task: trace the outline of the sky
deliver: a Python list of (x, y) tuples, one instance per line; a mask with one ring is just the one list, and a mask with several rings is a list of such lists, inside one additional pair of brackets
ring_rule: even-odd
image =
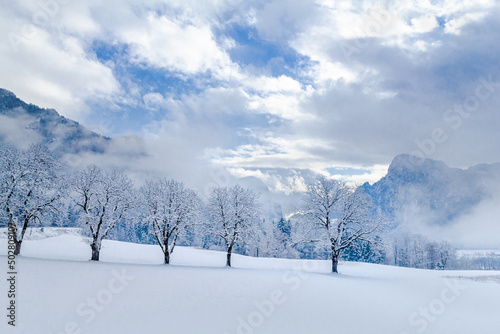
[(218, 171), (223, 170), (232, 177), (256, 176), (277, 192), (303, 188), (302, 175), (309, 173), (341, 177), (351, 182), (375, 182), (384, 175), (393, 157), (401, 153), (442, 160), (455, 168), (500, 161), (499, 129), (500, 123), (500, 6), (494, 1), (334, 1), (274, 0), (270, 1), (206, 0), (138, 1), (20, 0), (3, 3), (0, 13), (0, 87), (10, 90), (23, 100), (58, 112), (101, 134), (117, 138), (117, 151), (146, 150), (154, 159), (149, 161), (153, 169), (181, 179), (196, 178), (201, 169), (210, 169), (214, 180), (227, 177)]

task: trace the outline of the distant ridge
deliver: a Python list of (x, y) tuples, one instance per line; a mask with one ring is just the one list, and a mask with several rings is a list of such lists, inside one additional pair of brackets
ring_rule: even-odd
[[(47, 145), (50, 149), (59, 154), (70, 153), (77, 154), (81, 152), (86, 152), (103, 153), (111, 139), (88, 130), (77, 122), (66, 118), (58, 114), (57, 110), (41, 108), (35, 105), (26, 103), (20, 99), (13, 93), (5, 89), (0, 88), (0, 114), (16, 122), (21, 126), (35, 132), (41, 140), (41, 144)], [(10, 141), (5, 133), (0, 133), (0, 141)]]

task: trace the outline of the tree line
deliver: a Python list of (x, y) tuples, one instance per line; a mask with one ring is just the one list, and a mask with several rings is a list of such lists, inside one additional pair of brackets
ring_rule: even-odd
[[(0, 150), (1, 217), (3, 226), (8, 226), (14, 229), (15, 254), (20, 254), (24, 237), (28, 227), (38, 224), (46, 225), (79, 226), (87, 238), (91, 251), (91, 260), (98, 261), (100, 256), (102, 241), (107, 238), (117, 238), (129, 241), (155, 243), (162, 249), (165, 264), (169, 264), (176, 245), (195, 246), (226, 251), (226, 265), (231, 266), (232, 253), (277, 257), (330, 259), (332, 272), (338, 272), (338, 264), (340, 259), (380, 263), (388, 263), (387, 247), (383, 237), (382, 221), (371, 205), (370, 198), (358, 189), (342, 181), (323, 178), (318, 179), (308, 185), (302, 202), (292, 220), (281, 217), (277, 222), (267, 222), (262, 218), (260, 196), (252, 190), (236, 185), (229, 187), (213, 187), (205, 200), (182, 182), (165, 178), (148, 180), (138, 187), (125, 173), (115, 170), (104, 170), (95, 165), (90, 165), (80, 169), (70, 169), (61, 162), (44, 146), (34, 145), (24, 151), (2, 143)], [(393, 248), (396, 265), (414, 266), (403, 257), (411, 253), (403, 241), (398, 241)], [(433, 248), (427, 252), (435, 257), (432, 269), (446, 267), (439, 246)]]

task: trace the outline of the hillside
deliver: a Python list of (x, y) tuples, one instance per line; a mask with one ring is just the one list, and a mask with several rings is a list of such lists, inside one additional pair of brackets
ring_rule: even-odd
[[(177, 248), (173, 255), (173, 265), (161, 265), (161, 252), (157, 246), (104, 241), (101, 263), (88, 262), (89, 248), (77, 233), (45, 229), (44, 233), (29, 235), (23, 246), (23, 256), (18, 257), (18, 324), (15, 330), (8, 329), (5, 321), (0, 325), (2, 333), (78, 333), (114, 334), (159, 332), (166, 333), (337, 333), (344, 334), (371, 333), (376, 334), (399, 333), (412, 334), (423, 330), (427, 333), (453, 333), (462, 334), (495, 332), (500, 325), (497, 303), (500, 296), (499, 272), (433, 271), (356, 263), (340, 263), (341, 276), (329, 274), (329, 261), (285, 260), (234, 256), (234, 268), (224, 269), (224, 253), (181, 247)], [(6, 239), (0, 237), (0, 261), (6, 262)], [(2, 280), (0, 290), (7, 291), (6, 281)], [(2, 293), (4, 306), (6, 296)]]
[(0, 126), (0, 141), (17, 142), (21, 136), (26, 141), (32, 143), (36, 142), (46, 145), (51, 149), (60, 154), (69, 153), (76, 154), (89, 151), (97, 153), (103, 153), (111, 139), (88, 130), (77, 122), (66, 118), (58, 114), (56, 110), (40, 108), (32, 104), (28, 104), (18, 98), (11, 92), (0, 88), (0, 119), (4, 126)]

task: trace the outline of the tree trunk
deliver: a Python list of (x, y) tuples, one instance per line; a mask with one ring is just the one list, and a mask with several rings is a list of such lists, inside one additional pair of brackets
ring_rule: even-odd
[[(170, 252), (171, 254), (169, 247), (169, 236), (168, 236), (163, 239), (164, 249), (163, 247), (164, 253), (164, 264), (169, 264), (170, 262)], [(167, 228), (168, 230), (168, 226), (167, 224)]]
[(168, 249), (169, 248), (166, 248), (164, 254), (164, 264), (169, 264), (170, 260), (170, 253)]
[(91, 261), (99, 261), (99, 258), (100, 248), (97, 243), (96, 240), (94, 240), (91, 245), (92, 253)]
[(231, 267), (231, 253), (232, 252), (228, 251), (227, 256), (226, 266)]
[(14, 230), (15, 236), (14, 234), (15, 238), (14, 237), (15, 246), (14, 255), (19, 255), (21, 250), (22, 242), (28, 226), (29, 224), (29, 219), (25, 217), (23, 227), (22, 229), (20, 238), (18, 239), (17, 233), (17, 229)]
[(332, 273), (338, 273), (338, 255), (334, 253), (332, 253)]
[(20, 253), (21, 248), (22, 240), (20, 240), (18, 241), (16, 237), (14, 241), (15, 245), (14, 255), (19, 255)]

